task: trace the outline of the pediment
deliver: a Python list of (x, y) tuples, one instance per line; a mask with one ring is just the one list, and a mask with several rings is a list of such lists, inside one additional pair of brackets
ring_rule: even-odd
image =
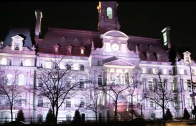
[(18, 35), (16, 35), (12, 37), (12, 39), (19, 40), (23, 40), (24, 38)]
[(116, 67), (121, 66), (133, 68), (136, 67), (134, 65), (128, 62), (121, 59), (116, 59), (118, 60), (111, 61), (104, 64), (104, 66), (107, 66), (105, 67), (109, 66), (113, 67), (111, 66)]
[(106, 37), (116, 37), (123, 38), (128, 40), (130, 38), (124, 33), (116, 30), (112, 30), (107, 32), (100, 37), (104, 37), (102, 38)]

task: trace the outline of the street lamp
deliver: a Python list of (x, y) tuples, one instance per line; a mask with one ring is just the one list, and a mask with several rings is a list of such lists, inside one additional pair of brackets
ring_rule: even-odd
[(196, 109), (195, 102), (195, 98), (194, 98), (196, 95), (196, 93), (194, 91), (193, 85), (194, 87), (193, 83), (194, 84), (193, 82), (191, 68), (190, 61), (189, 60), (185, 60), (187, 61), (185, 62), (189, 64), (190, 73), (191, 77), (191, 84), (192, 90), (192, 94), (190, 94), (190, 97), (192, 97), (192, 100), (194, 108), (193, 109), (195, 117), (195, 124), (196, 122), (196, 111), (195, 113)]

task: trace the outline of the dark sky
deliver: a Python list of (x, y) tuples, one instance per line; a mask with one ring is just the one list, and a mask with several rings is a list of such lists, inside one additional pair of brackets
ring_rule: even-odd
[[(126, 2), (116, 1), (119, 3), (118, 10), (118, 17), (121, 27), (121, 31), (128, 35), (133, 35), (137, 36), (155, 38), (162, 39), (161, 31), (166, 25), (171, 27), (170, 33), (171, 39), (171, 44), (179, 44), (188, 45), (192, 52), (192, 56), (196, 59), (196, 20), (196, 2)], [(34, 30), (35, 16), (34, 10), (39, 9), (43, 11), (42, 30), (43, 32), (47, 30), (47, 27), (58, 27), (70, 29), (76, 29), (96, 31), (98, 22), (98, 11), (97, 9), (98, 1), (96, 2), (36, 2), (21, 2), (0, 2), (0, 41), (3, 41), (7, 33), (9, 28), (15, 26), (19, 26), (28, 27)]]

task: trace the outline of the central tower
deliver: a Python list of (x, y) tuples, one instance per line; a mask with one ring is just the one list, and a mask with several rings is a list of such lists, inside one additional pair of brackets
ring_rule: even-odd
[(102, 34), (108, 31), (113, 30), (119, 30), (120, 28), (120, 27), (117, 16), (117, 8), (118, 4), (115, 2), (99, 2), (99, 5), (97, 6), (99, 19), (98, 26), (98, 32), (99, 30)]

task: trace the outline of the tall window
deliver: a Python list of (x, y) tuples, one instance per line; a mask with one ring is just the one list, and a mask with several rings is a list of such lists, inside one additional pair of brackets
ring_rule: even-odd
[(66, 87), (70, 88), (71, 86), (71, 78), (68, 78), (66, 82)]
[(38, 97), (38, 107), (43, 107), (43, 98), (42, 97)]
[(80, 88), (84, 88), (84, 80), (82, 79), (80, 79)]
[(11, 66), (12, 64), (12, 59), (10, 58), (8, 58), (7, 62), (8, 63), (6, 64)]
[(66, 107), (71, 107), (71, 100), (66, 100)]
[(83, 71), (84, 71), (84, 65), (81, 64), (80, 66), (80, 70)]
[(1, 65), (6, 65), (7, 63), (7, 58), (2, 58), (1, 61)]
[(80, 107), (84, 107), (85, 104), (83, 99), (81, 99), (80, 102)]
[(67, 64), (66, 67), (67, 65), (67, 70), (71, 70), (71, 65)]
[(30, 59), (26, 59), (25, 62), (25, 66), (31, 66), (31, 60)]
[(13, 75), (12, 74), (8, 74), (7, 77), (7, 85), (12, 85), (13, 79)]
[(98, 75), (98, 85), (100, 85), (101, 87), (102, 83), (102, 76), (100, 75)]
[(148, 89), (151, 90), (153, 89), (153, 84), (152, 80), (149, 80), (148, 83)]
[(106, 52), (110, 52), (110, 47), (111, 49), (110, 43), (106, 42), (108, 43), (105, 43), (106, 47)]
[(22, 74), (19, 75), (19, 80), (18, 85), (24, 85), (24, 75)]
[(81, 54), (84, 54), (84, 49), (81, 49)]
[(122, 53), (126, 53), (126, 44), (121, 44), (121, 49)]
[(72, 115), (68, 114), (66, 116), (66, 121), (69, 121), (67, 122), (71, 121), (71, 116)]
[(18, 96), (18, 103), (17, 101), (18, 105), (18, 106), (22, 106), (22, 96)]
[(152, 101), (150, 101), (150, 107), (154, 107), (154, 102)]
[(109, 7), (107, 9), (107, 17), (108, 19), (112, 19), (112, 9), (113, 8)]

